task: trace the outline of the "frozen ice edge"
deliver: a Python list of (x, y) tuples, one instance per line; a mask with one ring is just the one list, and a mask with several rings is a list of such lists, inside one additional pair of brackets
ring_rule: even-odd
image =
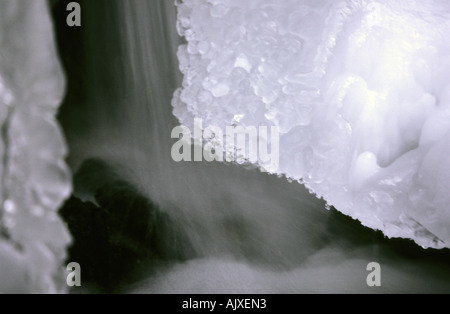
[(0, 114), (3, 132), (1, 147), (1, 196), (0, 223), (2, 231), (0, 235), (0, 292), (60, 293), (66, 291), (65, 270), (62, 265), (66, 257), (66, 248), (71, 239), (66, 227), (57, 212), (61, 204), (71, 191), (70, 173), (64, 161), (67, 151), (62, 132), (55, 118), (55, 114), (64, 94), (65, 82), (63, 72), (58, 60), (52, 26), (46, 0), (34, 0), (26, 3), (12, 0), (0, 1), (0, 43), (2, 47), (0, 62), (0, 76), (3, 88), (0, 88)]
[[(252, 0), (244, 2), (229, 0), (202, 1), (186, 0), (178, 3), (178, 28), (180, 35), (186, 37), (187, 45), (179, 48), (180, 69), (184, 74), (183, 87), (174, 95), (174, 113), (183, 124), (191, 126), (194, 118), (204, 118), (206, 125), (226, 126), (237, 115), (242, 116), (241, 125), (278, 125), (283, 130), (281, 154), (294, 161), (281, 162), (277, 174), (304, 183), (312, 193), (322, 198), (342, 212), (360, 221), (365, 226), (381, 231), (389, 238), (399, 237), (412, 239), (423, 248), (450, 248), (450, 219), (446, 205), (449, 201), (445, 188), (450, 177), (447, 165), (449, 130), (445, 112), (436, 105), (447, 100), (445, 82), (450, 81), (443, 71), (433, 77), (428, 77), (427, 70), (438, 59), (445, 69), (447, 61), (439, 51), (446, 51), (449, 45), (438, 26), (443, 16), (449, 16), (449, 5), (438, 0), (427, 3), (418, 3), (412, 11), (407, 1), (399, 1), (394, 4), (387, 1), (303, 1), (285, 2)], [(373, 101), (379, 108), (390, 108), (388, 113), (402, 122), (390, 130), (388, 125), (377, 126), (369, 117), (384, 117), (381, 109), (358, 116), (353, 113), (360, 109), (345, 102), (347, 96), (360, 101)], [(230, 86), (226, 94), (213, 97), (210, 102), (197, 101), (197, 94), (215, 90), (218, 84)], [(385, 100), (385, 96), (402, 98), (414, 108), (410, 112)], [(309, 111), (293, 111), (292, 106), (298, 99), (311, 108), (312, 115), (305, 116)], [(442, 165), (440, 180), (433, 178), (433, 163)], [(289, 60), (289, 51), (281, 57), (279, 49), (292, 48), (295, 52)], [(399, 132), (400, 136), (381, 137), (384, 127), (392, 134)], [(368, 65), (382, 68), (367, 77)], [(396, 53), (409, 62), (405, 67), (397, 61)], [(409, 88), (420, 92), (402, 94), (399, 90)], [(357, 64), (345, 67), (345, 56)], [(301, 17), (296, 24), (288, 24), (293, 16)], [(394, 84), (397, 91), (386, 90), (387, 84)], [(386, 86), (375, 79), (380, 75), (386, 82)], [(251, 46), (262, 42), (269, 42), (269, 46)], [(319, 94), (309, 93), (310, 88), (318, 88)], [(426, 51), (426, 46), (433, 46), (437, 52)], [(406, 133), (419, 134), (412, 138), (401, 135)], [(374, 53), (377, 44), (386, 47)], [(298, 84), (296, 96), (291, 84)], [(322, 125), (330, 125), (329, 132), (323, 130)], [(291, 69), (283, 69), (287, 59)], [(426, 67), (419, 67), (417, 60), (425, 63)], [(315, 64), (314, 69), (308, 69), (308, 64)], [(426, 12), (426, 19), (417, 18)], [(370, 135), (370, 126), (377, 136)], [(372, 60), (363, 58), (372, 54)], [(390, 70), (398, 66), (397, 73)], [(336, 62), (338, 54), (343, 58)], [(197, 42), (202, 48), (196, 50)], [(320, 117), (333, 117), (327, 120)]]

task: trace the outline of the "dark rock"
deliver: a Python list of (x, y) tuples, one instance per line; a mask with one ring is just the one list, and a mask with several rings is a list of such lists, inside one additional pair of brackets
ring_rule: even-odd
[[(83, 282), (97, 287), (103, 292), (115, 292), (123, 285), (131, 283), (141, 267), (150, 268), (155, 265), (184, 260), (188, 257), (190, 246), (181, 230), (167, 214), (162, 212), (148, 199), (142, 195), (130, 184), (117, 178), (109, 167), (101, 161), (90, 160), (74, 178), (74, 182), (89, 184), (89, 172), (93, 181), (90, 187), (96, 189), (95, 198), (98, 205), (88, 202), (84, 202), (73, 196), (61, 208), (60, 213), (66, 222), (74, 240), (69, 250), (69, 262), (76, 262), (81, 265)], [(94, 164), (98, 165), (97, 171), (87, 172), (86, 169), (91, 169)], [(104, 178), (99, 181), (98, 176)]]

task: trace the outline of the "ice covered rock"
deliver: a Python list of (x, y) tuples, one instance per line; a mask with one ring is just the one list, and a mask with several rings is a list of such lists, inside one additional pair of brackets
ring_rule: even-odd
[(65, 291), (65, 270), (62, 264), (66, 257), (66, 248), (70, 240), (70, 236), (57, 211), (63, 200), (69, 195), (71, 188), (69, 172), (64, 162), (66, 147), (61, 131), (55, 119), (55, 115), (62, 98), (64, 90), (64, 77), (57, 57), (52, 28), (46, 1), (42, 0), (25, 1), (1, 0), (0, 5), (0, 116), (1, 133), (0, 148), (0, 235), (0, 292), (23, 292), (52, 293)]
[[(385, 236), (411, 238), (421, 246), (437, 248), (450, 247), (450, 193), (450, 74), (450, 41), (446, 33), (450, 26), (450, 3), (442, 0), (423, 1), (353, 0), (245, 0), (178, 0), (178, 31), (188, 42), (178, 50), (180, 68), (184, 75), (183, 86), (175, 94), (173, 101), (174, 113), (183, 124), (192, 129), (194, 118), (202, 118), (204, 127), (212, 125), (225, 129), (228, 125), (253, 126), (279, 126), (280, 161), (278, 169), (270, 171), (306, 184), (312, 191), (342, 212), (359, 220), (366, 226), (384, 231)], [(229, 151), (236, 148), (226, 146)]]

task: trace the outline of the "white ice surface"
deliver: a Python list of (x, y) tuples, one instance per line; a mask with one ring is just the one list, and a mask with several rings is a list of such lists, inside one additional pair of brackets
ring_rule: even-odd
[(450, 2), (442, 0), (423, 1), (343, 0), (245, 0), (185, 0), (178, 3), (178, 30), (188, 43), (179, 47), (180, 68), (184, 75), (183, 87), (176, 92), (173, 101), (174, 113), (183, 124), (193, 129), (193, 118), (202, 118), (204, 127), (212, 125), (225, 129), (228, 125), (256, 126), (265, 125), (280, 127), (280, 166), (271, 172), (302, 182), (312, 191), (342, 212), (359, 220), (363, 225), (380, 230), (388, 237), (411, 238), (421, 246), (437, 248), (450, 247), (450, 157), (450, 48)]
[(55, 118), (56, 111), (62, 99), (64, 88), (64, 77), (57, 57), (47, 4), (45, 0), (22, 1), (10, 0), (1, 0), (0, 5), (0, 119), (1, 130), (0, 151), (0, 248), (0, 293), (20, 292), (53, 293), (65, 291), (65, 270), (62, 264), (66, 257), (66, 248), (70, 240), (70, 236), (57, 211), (62, 202), (70, 193), (71, 188), (69, 171), (64, 163), (66, 147), (59, 127)]

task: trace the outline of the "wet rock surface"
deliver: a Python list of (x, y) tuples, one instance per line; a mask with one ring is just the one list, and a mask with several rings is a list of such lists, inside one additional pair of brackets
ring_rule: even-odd
[(189, 254), (189, 244), (182, 232), (168, 215), (160, 211), (158, 207), (137, 191), (135, 187), (117, 177), (108, 165), (98, 160), (89, 160), (84, 163), (74, 177), (75, 189), (80, 188), (80, 184), (85, 184), (84, 191), (90, 190), (94, 195), (95, 203), (88, 201), (84, 202), (75, 196), (71, 197), (61, 209), (60, 213), (65, 220), (73, 237), (73, 243), (69, 250), (68, 262), (76, 262), (80, 264), (82, 271), (82, 277), (88, 289), (97, 289), (101, 292), (113, 292), (120, 290), (121, 286), (132, 283), (138, 270), (150, 269), (154, 266), (185, 260)]

